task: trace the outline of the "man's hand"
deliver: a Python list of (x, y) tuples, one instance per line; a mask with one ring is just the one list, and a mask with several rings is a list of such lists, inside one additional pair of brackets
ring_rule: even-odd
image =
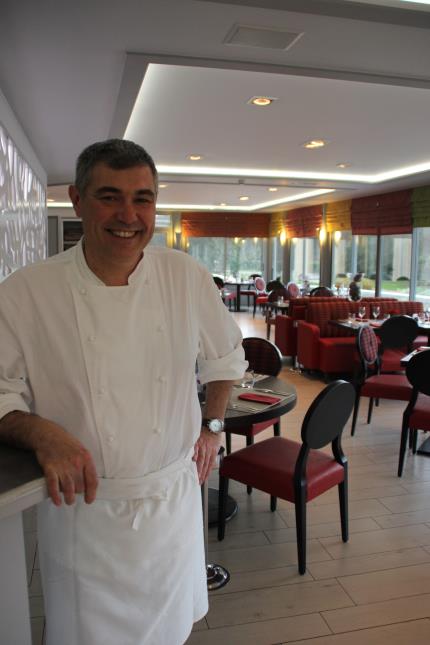
[(98, 478), (92, 457), (87, 449), (76, 439), (59, 426), (50, 429), (37, 444), (36, 451), (36, 456), (44, 472), (49, 495), (56, 506), (60, 506), (62, 502), (60, 493), (63, 493), (65, 503), (69, 505), (74, 504), (76, 494), (84, 494), (85, 502), (89, 504), (95, 501)]
[(69, 505), (75, 503), (75, 495), (83, 493), (87, 504), (95, 501), (98, 478), (92, 457), (89, 452), (81, 443), (58, 424), (35, 414), (19, 411), (12, 411), (0, 419), (0, 440), (15, 447), (34, 452), (38, 461), (44, 472), (49, 495), (55, 505), (60, 506), (62, 502), (61, 491), (64, 496), (65, 503)]
[(212, 469), (214, 467), (221, 443), (221, 436), (215, 434), (204, 428), (201, 431), (200, 436), (195, 445), (193, 459), (196, 463), (199, 480), (200, 486), (207, 480)]

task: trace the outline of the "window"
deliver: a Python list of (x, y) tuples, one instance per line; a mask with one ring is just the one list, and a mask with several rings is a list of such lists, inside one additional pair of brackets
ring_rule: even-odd
[(352, 275), (358, 272), (363, 274), (361, 291), (363, 296), (375, 296), (376, 277), (377, 243), (377, 236), (369, 235), (357, 235), (355, 239), (353, 247)]
[(246, 281), (252, 273), (264, 274), (264, 263), (263, 259), (265, 246), (263, 238), (213, 238), (197, 237), (190, 238), (188, 252), (205, 266), (213, 274), (218, 275), (227, 281)]
[(417, 271), (416, 294), (416, 299), (423, 302), (426, 309), (430, 307), (430, 256), (429, 252), (430, 246), (430, 228), (417, 228)]
[(275, 236), (277, 237), (272, 238), (272, 271), (270, 279), (274, 279), (279, 276), (282, 282), (283, 280), (283, 247), (280, 241), (279, 236)]
[(292, 238), (291, 243), (290, 270), (291, 280), (301, 285), (304, 280), (308, 280), (311, 287), (318, 286), (320, 279), (320, 246), (318, 238)]
[(332, 235), (332, 282), (336, 289), (341, 289), (349, 286), (353, 272), (353, 251), (354, 237), (350, 231), (339, 231), (336, 236)]
[(381, 296), (388, 297), (392, 296), (397, 299), (409, 300), (410, 282), (411, 260), (412, 238), (410, 234), (381, 235)]

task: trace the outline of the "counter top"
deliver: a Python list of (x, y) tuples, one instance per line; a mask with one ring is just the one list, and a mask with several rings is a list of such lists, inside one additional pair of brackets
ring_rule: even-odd
[(10, 516), (44, 500), (47, 496), (46, 487), (42, 471), (33, 453), (0, 444), (0, 518)]

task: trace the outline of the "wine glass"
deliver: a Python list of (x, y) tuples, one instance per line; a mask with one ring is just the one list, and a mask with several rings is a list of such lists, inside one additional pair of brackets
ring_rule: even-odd
[(364, 317), (366, 312), (366, 307), (364, 306), (359, 306), (358, 311), (358, 315), (361, 322)]
[(372, 314), (375, 320), (376, 319), (377, 319), (380, 313), (380, 306), (373, 306), (372, 310)]
[(248, 388), (250, 389), (254, 387), (255, 381), (255, 375), (253, 370), (249, 370), (247, 371), (246, 371), (242, 379), (241, 386), (243, 388)]

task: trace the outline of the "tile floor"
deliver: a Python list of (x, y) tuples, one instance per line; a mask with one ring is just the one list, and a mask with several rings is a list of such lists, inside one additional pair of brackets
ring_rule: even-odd
[[(239, 513), (227, 524), (225, 541), (218, 543), (214, 529), (209, 532), (209, 560), (227, 566), (232, 578), (224, 588), (210, 594), (210, 612), (195, 627), (186, 645), (272, 645), (284, 643), (306, 645), (404, 645), (412, 640), (415, 645), (429, 644), (430, 637), (430, 458), (408, 455), (404, 476), (400, 480), (396, 475), (403, 403), (384, 401), (375, 409), (372, 425), (365, 424), (366, 401), (363, 401), (356, 436), (351, 439), (348, 426), (344, 435), (343, 448), (349, 460), (350, 484), (350, 538), (347, 544), (341, 542), (336, 489), (330, 491), (308, 505), (308, 568), (304, 577), (297, 573), (294, 511), (289, 503), (280, 501), (276, 513), (270, 513), (268, 497), (255, 490), (250, 497), (242, 486), (231, 481), (231, 492), (239, 503)], [(44, 628), (43, 605), (36, 549), (34, 510), (29, 510), (25, 519), (30, 604), (34, 645), (42, 645)], [(281, 377), (296, 385), (299, 394), (297, 407), (282, 419), (282, 434), (298, 440), (302, 418), (310, 403), (324, 385), (318, 378), (292, 372), (287, 363)], [(254, 335), (265, 336), (265, 327), (260, 315), (253, 321), (250, 313), (235, 314), (245, 336)], [(243, 438), (235, 437), (233, 447), (243, 447)], [(217, 486), (216, 472), (210, 481)], [(271, 436), (268, 432), (258, 437)]]

